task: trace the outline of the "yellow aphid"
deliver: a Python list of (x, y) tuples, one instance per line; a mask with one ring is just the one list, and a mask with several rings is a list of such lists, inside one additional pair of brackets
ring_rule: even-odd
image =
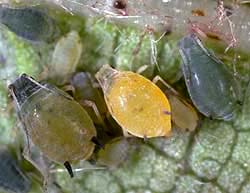
[(66, 36), (61, 38), (56, 45), (55, 50), (54, 50), (51, 63), (49, 67), (49, 78), (55, 80), (57, 85), (61, 85), (67, 82), (69, 78), (76, 69), (78, 63), (82, 53), (82, 46), (81, 39), (77, 31), (70, 31)]
[(132, 135), (143, 138), (147, 138), (163, 136), (169, 136), (171, 131), (171, 114), (170, 105), (167, 98), (161, 90), (154, 84), (149, 80), (138, 74), (128, 71), (119, 71), (112, 68), (108, 65), (104, 65), (99, 71), (96, 75), (96, 77), (100, 84), (103, 90), (106, 103), (111, 114), (118, 123), (120, 124), (124, 131), (128, 131)]

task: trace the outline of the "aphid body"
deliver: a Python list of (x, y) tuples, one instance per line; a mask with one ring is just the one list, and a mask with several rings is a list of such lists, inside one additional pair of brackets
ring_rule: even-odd
[(165, 92), (168, 94), (166, 94), (169, 100), (171, 108), (172, 118), (173, 123), (180, 129), (188, 131), (194, 131), (197, 127), (199, 120), (197, 113), (191, 105), (182, 98), (181, 97), (170, 92)]
[(0, 191), (3, 190), (7, 192), (20, 193), (26, 193), (30, 191), (31, 186), (31, 182), (29, 178), (27, 178), (21, 169), (17, 162), (11, 154), (6, 148), (1, 148), (0, 151), (0, 172), (1, 170), (0, 177)]
[(104, 65), (96, 75), (96, 77), (100, 84), (103, 90), (106, 103), (108, 107), (109, 111), (114, 118), (121, 126), (124, 130), (135, 136), (143, 138), (144, 137), (148, 138), (152, 137), (165, 136), (169, 136), (171, 131), (171, 119), (170, 106), (168, 100), (164, 94), (157, 86), (147, 79), (140, 75), (129, 71), (119, 71), (112, 68), (108, 65)]
[(233, 117), (236, 104), (241, 99), (241, 92), (238, 84), (235, 78), (221, 61), (215, 57), (213, 53), (209, 52), (202, 44), (196, 35), (191, 34), (180, 40), (179, 45), (179, 49), (183, 60), (182, 69), (189, 94), (194, 104), (201, 113), (208, 117), (218, 119), (227, 120), (231, 120)]
[(76, 69), (78, 63), (81, 56), (82, 50), (82, 46), (81, 39), (77, 31), (70, 31), (66, 36), (61, 38), (56, 45), (55, 50), (54, 50), (51, 63), (49, 67), (49, 75), (51, 79), (55, 80), (57, 85), (61, 85), (65, 83)]
[(8, 7), (4, 4), (0, 5), (0, 23), (4, 24), (9, 30), (13, 32), (17, 35), (25, 39), (33, 41), (49, 41), (53, 39), (57, 33), (58, 28), (55, 25), (55, 24), (54, 20), (45, 13), (33, 7), (31, 8), (12, 8)]
[(23, 74), (13, 83), (9, 87), (10, 90), (16, 104), (19, 117), (24, 126), (24, 128), (28, 137), (43, 153), (46, 156), (52, 160), (59, 163), (67, 163), (89, 158), (93, 151), (95, 146), (91, 140), (96, 136), (96, 130), (90, 117), (80, 104), (73, 100), (69, 95), (58, 89), (47, 84), (41, 84), (24, 74)]

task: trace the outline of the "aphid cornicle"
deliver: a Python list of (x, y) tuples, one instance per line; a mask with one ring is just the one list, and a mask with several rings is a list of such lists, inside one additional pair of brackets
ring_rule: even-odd
[(38, 9), (33, 7), (31, 8), (26, 7), (24, 8), (11, 8), (6, 5), (2, 4), (0, 6), (0, 23), (4, 24), (9, 30), (13, 32), (17, 35), (25, 39), (33, 41), (49, 41), (53, 39), (58, 33), (58, 29), (55, 24), (55, 21), (44, 12), (43, 12)]
[(23, 74), (9, 86), (10, 91), (16, 105), (19, 117), (24, 126), (28, 141), (30, 139), (43, 153), (47, 157), (52, 160), (59, 163), (63, 163), (73, 177), (73, 173), (71, 169), (70, 163), (75, 161), (87, 159), (90, 157), (95, 147), (94, 141), (95, 143), (96, 129), (90, 117), (80, 104), (75, 101), (68, 95), (62, 91), (48, 84), (41, 84), (25, 74)]
[(31, 187), (31, 181), (23, 172), (17, 162), (11, 154), (11, 152), (6, 148), (2, 148), (1, 146), (0, 151), (0, 172), (1, 170), (0, 177), (0, 192), (2, 192), (1, 190), (8, 192), (21, 193), (26, 193), (30, 191)]
[(99, 71), (96, 75), (96, 77), (100, 84), (103, 90), (105, 100), (108, 107), (110, 113), (114, 118), (121, 126), (125, 132), (127, 131), (131, 134), (138, 137), (144, 138), (148, 138), (162, 136), (169, 136), (171, 132), (171, 112), (169, 103), (167, 98), (161, 90), (154, 84), (149, 80), (138, 74), (128, 71), (119, 71), (112, 68), (108, 65), (104, 65)]
[(183, 60), (182, 69), (189, 94), (194, 104), (201, 113), (208, 117), (218, 119), (226, 120), (230, 120), (234, 117), (234, 113), (236, 105), (241, 99), (241, 92), (240, 87), (234, 76), (230, 72), (226, 67), (224, 63), (214, 56), (214, 54), (208, 51), (202, 44), (198, 37), (194, 34), (190, 34), (179, 41), (179, 49)]

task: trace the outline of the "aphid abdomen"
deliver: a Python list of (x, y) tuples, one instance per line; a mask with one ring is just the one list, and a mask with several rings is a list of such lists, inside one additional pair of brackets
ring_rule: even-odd
[(75, 31), (70, 31), (66, 36), (61, 38), (56, 45), (55, 49), (53, 53), (52, 59), (49, 69), (50, 67), (50, 75), (51, 79), (55, 79), (57, 84), (59, 85), (63, 84), (67, 81), (68, 81), (70, 74), (71, 76), (73, 72), (75, 72), (77, 65), (81, 56), (82, 50), (82, 45), (81, 40), (79, 34)]
[(55, 25), (54, 21), (45, 13), (34, 8), (10, 8), (3, 5), (0, 5), (0, 22), (6, 26), (8, 27), (8, 29), (15, 33), (19, 36), (25, 39), (33, 41), (47, 41), (51, 40), (55, 36), (58, 29)]
[(238, 99), (239, 90), (238, 86), (239, 86), (233, 76), (229, 71), (224, 64), (205, 48), (203, 46), (197, 36), (192, 34), (183, 38), (179, 43), (180, 51), (183, 61), (182, 69), (185, 79), (188, 91), (191, 98), (193, 102), (200, 112), (209, 117), (218, 119), (229, 120), (233, 118), (236, 103)]
[[(19, 113), (21, 121), (24, 125), (27, 132), (28, 136), (37, 147), (42, 151), (44, 155), (48, 157), (52, 160), (60, 163), (64, 163), (67, 161), (75, 161), (89, 158), (94, 149), (94, 145), (91, 139), (96, 135), (96, 131), (92, 121), (86, 111), (75, 101), (61, 91), (51, 86), (46, 85), (42, 85), (24, 75), (23, 75), (13, 83), (11, 87), (16, 101), (19, 106)], [(23, 95), (27, 94), (26, 100), (21, 102), (18, 93), (19, 90), (15, 87), (18, 82), (24, 82), (23, 79), (40, 87), (33, 92), (34, 93), (24, 92)], [(28, 90), (25, 87), (24, 83), (24, 90)], [(20, 85), (18, 89), (22, 88)]]
[(28, 193), (31, 187), (31, 182), (23, 173), (18, 165), (16, 161), (7, 149), (1, 149), (0, 152), (0, 172), (1, 170), (0, 177), (0, 190), (2, 189), (8, 192), (23, 193)]

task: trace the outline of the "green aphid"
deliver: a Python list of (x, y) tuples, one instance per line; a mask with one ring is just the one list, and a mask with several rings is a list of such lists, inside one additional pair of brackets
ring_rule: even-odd
[(90, 117), (80, 104), (75, 101), (68, 95), (62, 91), (48, 84), (43, 84), (39, 83), (27, 75), (23, 74), (14, 82), (9, 87), (10, 91), (16, 105), (19, 117), (24, 127), (28, 141), (28, 146), (30, 139), (41, 151), (41, 152), (51, 160), (65, 165), (72, 177), (74, 176), (71, 168), (70, 163), (81, 160), (86, 160), (91, 156), (95, 148), (96, 136), (96, 129)]
[(118, 137), (116, 138), (115, 138), (106, 144), (102, 150), (101, 148), (97, 154), (97, 162), (98, 164), (106, 166), (111, 169), (115, 169), (125, 163), (133, 153), (138, 149), (139, 149), (139, 140), (138, 140), (135, 138)]
[(180, 40), (179, 45), (179, 49), (183, 60), (182, 69), (189, 94), (194, 104), (201, 113), (208, 117), (216, 119), (221, 119), (227, 121), (233, 119), (235, 113), (236, 105), (241, 99), (241, 90), (240, 86), (231, 72), (227, 68), (223, 62), (219, 60), (216, 56), (205, 48), (197, 36), (193, 34), (191, 34)]
[(1, 23), (6, 26), (9, 30), (13, 32), (18, 36), (19, 36), (27, 40), (34, 41), (49, 41), (53, 40), (58, 33), (58, 29), (56, 25), (54, 20), (44, 12), (35, 7), (27, 8), (29, 7), (21, 8), (13, 8), (6, 6), (8, 5), (1, 4), (0, 7), (0, 23)]
[(26, 176), (22, 170), (14, 157), (9, 150), (5, 147), (1, 146), (0, 151), (0, 178), (0, 193), (2, 189), (4, 192), (21, 193), (26, 193), (30, 191), (31, 187), (31, 180)]
[(58, 85), (62, 85), (69, 81), (70, 76), (76, 71), (76, 68), (82, 53), (82, 44), (81, 39), (77, 31), (70, 31), (66, 36), (61, 38), (57, 43), (54, 51), (52, 56), (52, 60), (49, 66), (49, 78), (55, 80), (52, 82), (55, 82), (57, 86)]

